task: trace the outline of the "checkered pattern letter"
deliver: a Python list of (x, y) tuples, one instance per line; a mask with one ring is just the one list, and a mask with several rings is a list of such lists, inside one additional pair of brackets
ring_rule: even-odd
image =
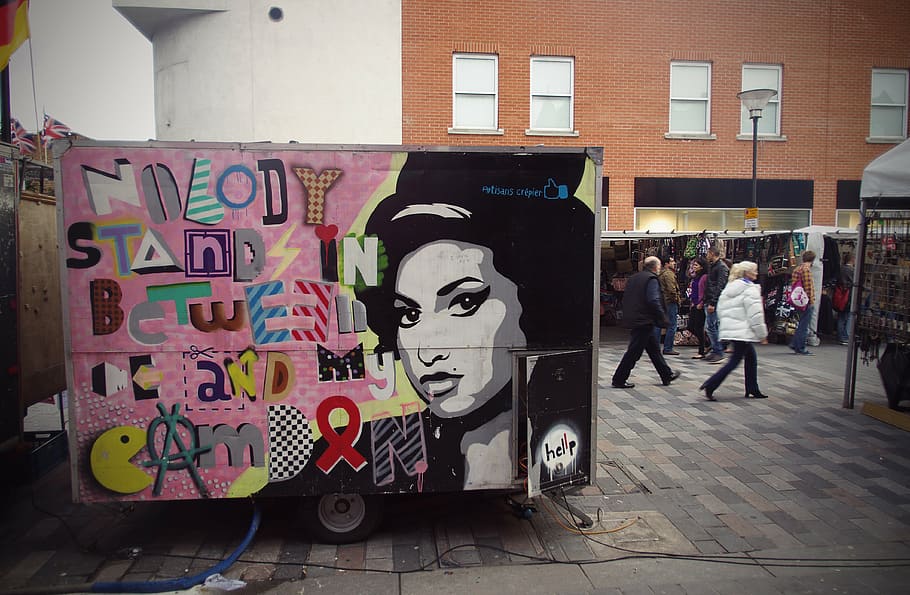
[(305, 467), (311, 455), (313, 445), (311, 433), (307, 418), (295, 407), (284, 404), (269, 405), (268, 417), (269, 437), (269, 482), (277, 482), (292, 479)]
[(307, 168), (293, 168), (298, 177), (304, 185), (308, 193), (306, 224), (322, 224), (325, 207), (325, 195), (328, 189), (342, 174), (341, 170), (328, 169), (317, 175), (314, 170)]

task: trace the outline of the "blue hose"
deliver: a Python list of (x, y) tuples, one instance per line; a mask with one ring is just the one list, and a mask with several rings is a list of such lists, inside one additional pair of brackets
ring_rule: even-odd
[(230, 556), (213, 567), (197, 575), (154, 582), (98, 582), (92, 584), (91, 591), (97, 593), (155, 593), (187, 589), (202, 583), (211, 575), (223, 572), (233, 564), (247, 548), (258, 530), (261, 519), (261, 512), (258, 505), (254, 503), (254, 514), (248, 532), (237, 548)]

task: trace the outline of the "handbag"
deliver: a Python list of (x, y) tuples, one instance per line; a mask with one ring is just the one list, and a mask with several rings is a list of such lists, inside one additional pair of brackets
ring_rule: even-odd
[(850, 292), (849, 288), (839, 284), (835, 286), (832, 298), (832, 305), (835, 310), (839, 312), (845, 312), (849, 304)]
[(801, 282), (798, 278), (791, 283), (787, 291), (787, 302), (789, 303), (795, 308), (802, 311), (808, 307), (809, 301), (809, 297)]
[(698, 336), (686, 328), (682, 330), (677, 330), (674, 337), (674, 346), (698, 346)]

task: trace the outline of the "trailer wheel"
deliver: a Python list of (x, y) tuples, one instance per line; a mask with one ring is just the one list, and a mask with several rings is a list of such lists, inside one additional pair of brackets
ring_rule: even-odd
[(341, 544), (362, 541), (377, 527), (382, 518), (383, 500), (381, 496), (364, 496), (353, 494), (328, 494), (313, 499), (304, 506), (304, 520), (310, 533), (316, 541), (329, 544)]

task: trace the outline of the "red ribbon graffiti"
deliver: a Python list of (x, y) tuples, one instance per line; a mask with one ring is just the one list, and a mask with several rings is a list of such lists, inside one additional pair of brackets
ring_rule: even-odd
[[(362, 429), (360, 412), (356, 404), (344, 396), (337, 395), (328, 398), (321, 402), (317, 409), (317, 422), (319, 429), (329, 446), (315, 464), (327, 475), (342, 458), (357, 472), (367, 463), (365, 458), (352, 447), (360, 437)], [(329, 421), (330, 414), (337, 409), (342, 409), (348, 414), (349, 420), (347, 425), (340, 435), (332, 426)]]

